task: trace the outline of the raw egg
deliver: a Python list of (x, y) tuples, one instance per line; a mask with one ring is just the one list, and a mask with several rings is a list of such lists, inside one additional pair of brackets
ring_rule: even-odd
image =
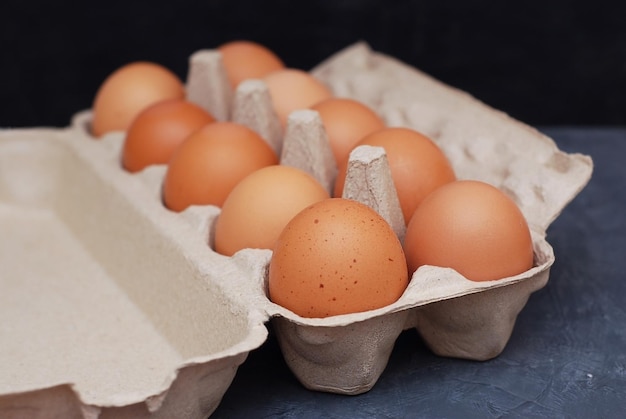
[(301, 210), (314, 203), (329, 198), (329, 194), (323, 186), (309, 174), (299, 169), (289, 166), (275, 165), (260, 169), (250, 174), (235, 186), (225, 201), (215, 226), (215, 251), (229, 256), (244, 248), (257, 248), (272, 249), (277, 238), (288, 222)]
[(311, 108), (319, 113), (331, 146), (337, 164), (348, 160), (349, 153), (362, 138), (375, 131), (384, 128), (385, 124), (378, 114), (364, 104), (355, 100), (347, 98), (330, 98), (316, 104)]
[(424, 264), (452, 268), (471, 280), (478, 281), (496, 280), (522, 273), (533, 267), (533, 249), (530, 231), (524, 216), (512, 199), (495, 187), (484, 182), (468, 180), (460, 180), (442, 186), (425, 198), (415, 212), (407, 228), (404, 245), (408, 266), (411, 273)]
[(273, 52), (263, 45), (254, 42), (242, 40), (228, 42), (222, 45), (218, 49), (222, 56), (222, 60), (229, 82), (234, 89), (244, 80), (249, 79), (259, 79), (274, 71), (283, 69), (285, 66), (282, 60)]
[(405, 257), (400, 242), (389, 225), (379, 214), (369, 207), (356, 201), (340, 198), (331, 198), (316, 203), (299, 212), (287, 225), (276, 242), (269, 267), (269, 297), (271, 301), (282, 306), (303, 317), (318, 318), (365, 311), (383, 307), (397, 301), (408, 285), (408, 274)]
[(182, 99), (174, 99), (164, 101), (151, 105), (139, 113), (130, 126), (124, 141), (122, 153), (122, 163), (124, 168), (131, 172), (137, 172), (150, 165), (167, 163), (174, 151), (182, 142), (185, 138), (198, 129), (214, 120), (212, 115), (197, 105)]
[(92, 135), (99, 137), (111, 131), (126, 131), (131, 122), (141, 110), (154, 103), (168, 99), (184, 99), (185, 92), (184, 85), (176, 75), (168, 69), (158, 64), (147, 62), (134, 62), (121, 67), (108, 76), (100, 87), (96, 94), (93, 105)]
[(181, 211), (191, 205), (210, 205), (221, 206), (233, 187), (246, 176), (254, 171), (266, 166), (277, 164), (278, 158), (272, 149), (257, 133), (245, 126), (230, 122), (215, 122), (204, 126), (192, 134), (177, 148), (169, 162), (163, 185), (163, 197), (166, 207), (175, 211)]
[(328, 87), (308, 73), (298, 69), (287, 68), (282, 70), (275, 71), (262, 78), (268, 87), (274, 108), (284, 128), (287, 123), (287, 119), (290, 113), (296, 110), (307, 109), (319, 102), (332, 96), (332, 94)]
[[(408, 223), (415, 210), (424, 197), (437, 188), (456, 179), (455, 174), (447, 158), (438, 146), (426, 136), (414, 130), (407, 128), (393, 127), (380, 130), (368, 135), (356, 144), (357, 146), (364, 145), (384, 147), (387, 156), (393, 181), (396, 188), (405, 223)], [(342, 195), (347, 169), (347, 160), (339, 165), (339, 171), (335, 183), (334, 194), (337, 198)]]

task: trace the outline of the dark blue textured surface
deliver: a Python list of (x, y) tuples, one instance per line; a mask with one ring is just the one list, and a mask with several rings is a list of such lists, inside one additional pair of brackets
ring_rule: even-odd
[(369, 417), (382, 418), (425, 417), (469, 418), (502, 417), (520, 418), (539, 417), (598, 418), (626, 418), (626, 165), (626, 129), (596, 129), (546, 128), (545, 132), (554, 138), (563, 151), (589, 154), (594, 160), (594, 172), (590, 183), (550, 227), (547, 238), (555, 250), (556, 260), (547, 286), (533, 295), (520, 315), (507, 347), (498, 358), (485, 362), (476, 362), (441, 358), (431, 354), (414, 331), (404, 332), (398, 340), (386, 370), (370, 392), (357, 396), (345, 396), (307, 391), (301, 386), (286, 367), (273, 336), (241, 366), (233, 383), (213, 418), (319, 418)]

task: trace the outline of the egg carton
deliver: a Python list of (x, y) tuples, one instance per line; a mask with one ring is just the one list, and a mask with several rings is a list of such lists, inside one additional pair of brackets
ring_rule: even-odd
[[(178, 214), (162, 205), (161, 186), (167, 168), (158, 164), (133, 175), (120, 168), (123, 133), (113, 133), (95, 141), (89, 134), (90, 111), (78, 112), (69, 128), (0, 130), (0, 264), (3, 268), (0, 278), (0, 357), (3, 373), (0, 379), (0, 417), (166, 418), (204, 418), (213, 412), (248, 354), (267, 340), (267, 322), (271, 322), (287, 364), (303, 385), (309, 389), (354, 395), (370, 390), (384, 370), (396, 339), (403, 330), (415, 328), (435, 354), (483, 361), (500, 354), (529, 295), (546, 284), (555, 255), (544, 235), (549, 225), (588, 182), (593, 166), (590, 157), (561, 152), (550, 138), (463, 93), (359, 42), (332, 56), (311, 71), (338, 96), (355, 98), (376, 110), (390, 126), (408, 126), (429, 135), (446, 154), (459, 178), (483, 180), (500, 188), (515, 200), (531, 225), (535, 266), (523, 274), (488, 282), (469, 281), (452, 269), (428, 266), (417, 269), (401, 299), (388, 306), (367, 312), (312, 319), (302, 317), (268, 300), (267, 272), (271, 250), (244, 249), (229, 258), (212, 251), (214, 225), (220, 210), (213, 206), (193, 206)], [(200, 51), (190, 57), (187, 97), (212, 112), (220, 120), (233, 120), (254, 128), (280, 154), (282, 163), (308, 170), (330, 190), (337, 172), (319, 116), (314, 111), (296, 111), (290, 116), (285, 134), (272, 109), (267, 88), (261, 81), (247, 80), (234, 92), (228, 88), (218, 52)], [(353, 153), (346, 197), (366, 202), (386, 218), (400, 237), (405, 233), (383, 150), (371, 147)]]

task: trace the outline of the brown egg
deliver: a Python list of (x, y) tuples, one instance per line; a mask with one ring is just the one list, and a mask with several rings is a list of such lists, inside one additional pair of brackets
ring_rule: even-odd
[[(383, 146), (387, 155), (393, 181), (397, 191), (405, 222), (408, 223), (415, 210), (424, 197), (437, 188), (456, 179), (455, 174), (449, 162), (444, 154), (434, 142), (422, 134), (412, 129), (395, 127), (379, 130), (363, 138), (357, 145)], [(339, 165), (339, 172), (335, 183), (334, 196), (341, 197), (346, 175), (347, 161)]]
[(124, 141), (122, 153), (122, 163), (124, 168), (131, 172), (137, 172), (150, 165), (167, 163), (175, 150), (190, 134), (207, 124), (214, 121), (213, 116), (197, 105), (182, 99), (173, 99), (155, 103), (141, 111), (131, 124)]
[(113, 131), (126, 131), (133, 119), (144, 109), (151, 104), (168, 99), (184, 99), (185, 92), (184, 85), (176, 75), (161, 65), (149, 62), (135, 62), (126, 65), (113, 72), (103, 83), (96, 94), (92, 109), (93, 113), (92, 128), (92, 134), (97, 137)]
[(365, 311), (383, 307), (394, 302), (402, 295), (408, 284), (408, 275), (405, 257), (400, 242), (387, 222), (377, 213), (369, 207), (356, 201), (339, 198), (333, 198), (318, 202), (304, 209), (289, 222), (277, 240), (269, 267), (269, 297), (271, 301), (284, 307), (303, 317), (318, 318)]
[(264, 46), (254, 42), (242, 40), (228, 42), (222, 45), (218, 49), (222, 56), (222, 60), (230, 83), (234, 89), (242, 81), (248, 79), (259, 79), (274, 71), (283, 69), (285, 66), (282, 60), (273, 52)]
[(255, 132), (245, 126), (230, 122), (213, 122), (192, 133), (176, 150), (168, 164), (163, 186), (163, 197), (166, 207), (175, 211), (181, 211), (191, 205), (210, 205), (221, 206), (230, 192), (238, 182), (254, 171), (266, 166), (277, 164), (278, 158), (268, 144)]
[(229, 256), (244, 248), (255, 248), (272, 249), (276, 240), (288, 222), (301, 210), (314, 203), (329, 198), (328, 192), (318, 181), (306, 172), (290, 166), (275, 165), (260, 169), (250, 174), (235, 186), (225, 201), (215, 226), (215, 251)]
[(533, 267), (533, 251), (530, 231), (522, 212), (510, 198), (497, 188), (482, 182), (465, 180), (450, 183), (439, 188), (423, 200), (411, 220), (407, 228), (404, 245), (409, 271), (413, 272), (422, 265), (430, 265), (453, 268), (470, 280), (479, 281), (496, 280), (522, 273)]
[(319, 102), (332, 96), (331, 91), (321, 82), (308, 73), (297, 69), (288, 68), (281, 70), (275, 71), (262, 78), (268, 87), (274, 108), (283, 126), (286, 126), (288, 117), (290, 113), (296, 110), (307, 109)]
[(384, 121), (379, 117), (377, 113), (362, 103), (352, 99), (346, 98), (330, 98), (316, 104), (311, 108), (319, 113), (329, 140), (332, 151), (338, 164), (348, 160), (349, 153), (362, 138), (371, 133), (385, 127)]

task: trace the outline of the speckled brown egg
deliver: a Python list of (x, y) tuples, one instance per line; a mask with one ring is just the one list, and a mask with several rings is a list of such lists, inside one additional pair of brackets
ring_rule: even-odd
[(371, 208), (356, 201), (340, 198), (333, 198), (318, 202), (302, 210), (288, 223), (275, 244), (269, 268), (269, 296), (271, 301), (284, 307), (303, 317), (318, 318), (365, 311), (383, 307), (397, 301), (408, 285), (408, 274), (406, 260), (400, 242), (387, 222)]

